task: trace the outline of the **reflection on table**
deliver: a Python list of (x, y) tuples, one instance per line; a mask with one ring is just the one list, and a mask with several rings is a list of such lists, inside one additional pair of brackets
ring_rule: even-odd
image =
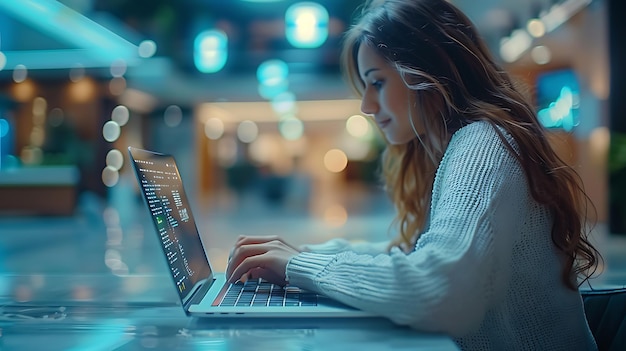
[[(48, 350), (176, 350), (405, 350), (457, 350), (456, 345), (445, 335), (421, 333), (409, 328), (397, 326), (383, 318), (343, 318), (339, 319), (319, 318), (262, 318), (193, 318), (185, 315), (166, 276), (138, 276), (116, 277), (100, 275), (82, 276), (60, 275), (2, 275), (0, 279), (2, 307), (0, 318), (0, 348), (8, 350), (31, 350), (44, 348)], [(156, 290), (134, 294), (124, 287), (148, 284)]]

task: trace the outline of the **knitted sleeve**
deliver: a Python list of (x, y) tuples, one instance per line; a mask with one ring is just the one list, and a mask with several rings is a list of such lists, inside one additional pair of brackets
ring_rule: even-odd
[(485, 122), (476, 122), (457, 131), (451, 141), (437, 171), (433, 188), (429, 228), (419, 237), (414, 251), (408, 255), (395, 248), (389, 253), (372, 256), (348, 251), (332, 254), (304, 252), (291, 259), (287, 267), (287, 274), (290, 284), (321, 293), (350, 305), (387, 317), (397, 323), (427, 331), (444, 332), (454, 336), (461, 336), (479, 327), (489, 304), (505, 294), (509, 278), (512, 246), (523, 220), (530, 197), (523, 171), (514, 156), (508, 151), (491, 126)]
[(300, 247), (301, 251), (328, 254), (333, 254), (341, 252), (349, 251), (361, 254), (376, 255), (386, 252), (390, 243), (389, 241), (373, 242), (352, 242), (342, 238), (335, 238), (324, 243), (312, 245), (304, 245)]

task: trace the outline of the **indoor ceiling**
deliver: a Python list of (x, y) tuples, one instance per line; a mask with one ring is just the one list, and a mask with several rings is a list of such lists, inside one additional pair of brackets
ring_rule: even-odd
[[(298, 1), (294, 0), (61, 0), (20, 0), (19, 4), (6, 2), (0, 5), (0, 50), (18, 56), (39, 51), (46, 53), (37, 55), (37, 61), (43, 67), (57, 62), (56, 70), (42, 69), (32, 74), (68, 74), (63, 70), (72, 68), (71, 60), (80, 55), (90, 56), (91, 64), (82, 64), (97, 74), (109, 75), (108, 67), (98, 68), (109, 50), (103, 49), (101, 44), (104, 40), (125, 49), (136, 49), (140, 42), (147, 39), (154, 41), (158, 48), (154, 57), (135, 66), (129, 59), (128, 77), (130, 86), (165, 100), (176, 100), (180, 103), (229, 99), (253, 100), (259, 98), (255, 81), (255, 71), (259, 64), (267, 59), (278, 58), (288, 63), (290, 72), (290, 85), (298, 98), (319, 99), (342, 97), (349, 94), (338, 75), (338, 59), (341, 34), (351, 21), (355, 9), (363, 0), (317, 0), (329, 10), (330, 18), (329, 38), (319, 49), (295, 49), (287, 43), (284, 34), (283, 15), (287, 7)], [(476, 24), (494, 51), (502, 38), (534, 16), (550, 8), (557, 0), (453, 0)], [(229, 35), (229, 61), (222, 71), (212, 74), (202, 74), (195, 69), (193, 62), (193, 39), (198, 32), (211, 27), (220, 28)], [(102, 27), (109, 34), (94, 40), (91, 32), (74, 28), (89, 23), (80, 18), (66, 15), (72, 10)], [(34, 11), (19, 13), (19, 9), (46, 3), (66, 7), (45, 19)], [(6, 72), (11, 70), (12, 56), (7, 59)]]

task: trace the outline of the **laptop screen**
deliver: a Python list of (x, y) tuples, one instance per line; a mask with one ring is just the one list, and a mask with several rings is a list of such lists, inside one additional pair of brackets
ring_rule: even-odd
[(204, 250), (174, 158), (170, 155), (159, 154), (144, 150), (129, 148), (130, 154), (141, 190), (147, 204), (168, 264), (182, 302), (186, 302), (190, 295), (200, 283), (211, 275), (211, 269)]

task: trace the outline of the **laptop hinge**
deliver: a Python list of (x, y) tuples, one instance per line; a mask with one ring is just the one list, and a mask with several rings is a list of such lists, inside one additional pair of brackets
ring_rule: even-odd
[(190, 306), (194, 304), (199, 304), (205, 296), (208, 291), (215, 281), (214, 277), (206, 280), (191, 294), (191, 296), (184, 304), (184, 309), (186, 313), (187, 313)]

